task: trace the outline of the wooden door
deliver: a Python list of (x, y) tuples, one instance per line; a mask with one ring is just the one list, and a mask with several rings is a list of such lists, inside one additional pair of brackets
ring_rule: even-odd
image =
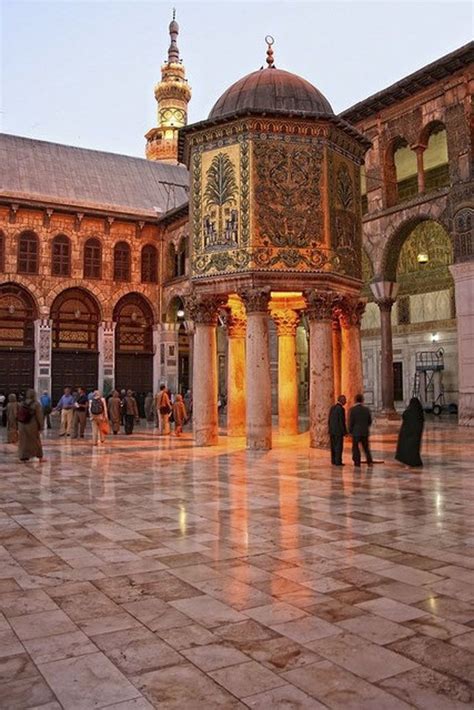
[(138, 394), (145, 394), (150, 391), (153, 392), (153, 355), (145, 353), (117, 353), (115, 363), (115, 385), (116, 389), (130, 389)]
[(52, 357), (52, 395), (53, 403), (56, 404), (63, 392), (64, 386), (82, 386), (88, 392), (98, 388), (98, 352), (63, 350), (53, 350)]
[(27, 389), (34, 387), (34, 351), (23, 349), (9, 349), (7, 350), (0, 350), (0, 391), (6, 394), (13, 393), (17, 394), (26, 392)]

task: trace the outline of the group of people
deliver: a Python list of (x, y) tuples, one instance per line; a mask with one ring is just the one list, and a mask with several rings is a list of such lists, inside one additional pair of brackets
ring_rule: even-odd
[[(344, 466), (342, 459), (344, 443), (344, 437), (350, 435), (352, 439), (352, 458), (355, 468), (361, 468), (361, 446), (365, 455), (367, 465), (372, 466), (374, 462), (371, 451), (369, 440), (372, 417), (370, 409), (364, 403), (364, 398), (362, 394), (357, 394), (355, 398), (355, 404), (350, 408), (347, 423), (345, 408), (347, 401), (345, 395), (341, 394), (336, 402), (330, 409), (328, 420), (328, 426), (330, 438), (331, 462), (334, 466)], [(398, 437), (395, 459), (409, 468), (419, 468), (423, 465), (420, 453), (424, 424), (424, 412), (419, 398), (413, 397), (402, 416), (402, 423)]]
[[(138, 403), (132, 390), (113, 391), (106, 399), (98, 389), (88, 394), (83, 387), (66, 387), (57, 404), (53, 407), (50, 395), (45, 391), (38, 400), (35, 390), (31, 389), (19, 398), (14, 394), (9, 394), (3, 407), (4, 423), (7, 429), (7, 443), (18, 444), (20, 461), (27, 461), (31, 458), (43, 459), (43, 452), (40, 434), (43, 428), (51, 428), (51, 415), (60, 414), (59, 436), (76, 439), (84, 438), (87, 422), (91, 422), (92, 442), (94, 446), (105, 442), (105, 437), (111, 432), (116, 436), (123, 425), (126, 436), (133, 433), (135, 423), (140, 419)], [(175, 436), (181, 436), (184, 424), (189, 420), (188, 412), (192, 407), (191, 392), (186, 393), (190, 408), (187, 410), (182, 394), (174, 395), (162, 384), (158, 393), (154, 396), (150, 392), (145, 401), (145, 417), (159, 428), (160, 434), (166, 435), (171, 433), (171, 423), (174, 422)]]

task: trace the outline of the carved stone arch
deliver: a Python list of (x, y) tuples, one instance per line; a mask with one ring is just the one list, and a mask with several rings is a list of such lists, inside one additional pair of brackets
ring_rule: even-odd
[(419, 145), (427, 146), (429, 139), (432, 134), (437, 132), (441, 130), (447, 130), (444, 121), (444, 115), (440, 115), (440, 118), (433, 118), (427, 123), (423, 126), (420, 132), (419, 137)]
[(124, 284), (122, 287), (114, 291), (114, 295), (106, 300), (107, 318), (108, 319), (112, 320), (114, 309), (120, 300), (129, 294), (135, 294), (135, 296), (143, 298), (152, 313), (154, 325), (159, 322), (159, 314), (158, 307), (147, 294), (142, 291), (136, 290), (132, 290)]
[(452, 235), (441, 220), (432, 214), (421, 212), (410, 217), (400, 224), (396, 226), (394, 230), (387, 240), (384, 247), (381, 263), (381, 273), (378, 275), (385, 280), (392, 281), (396, 281), (397, 275), (397, 268), (401, 250), (405, 242), (409, 237), (415, 228), (421, 223), (431, 221), (440, 225), (446, 233), (450, 240), (452, 247), (454, 247)]
[(35, 303), (36, 311), (40, 317), (47, 317), (49, 313), (49, 308), (47, 308), (45, 294), (39, 286), (36, 279), (33, 280), (22, 274), (16, 274), (14, 279), (8, 282), (14, 285), (19, 286), (29, 293), (32, 297)]
[(47, 305), (50, 311), (54, 301), (61, 293), (69, 289), (79, 289), (85, 292), (89, 295), (93, 297), (97, 305), (97, 309), (101, 320), (108, 320), (104, 305), (106, 301), (106, 292), (96, 284), (88, 283), (87, 288), (84, 288), (84, 281), (81, 279), (67, 279), (63, 280), (50, 291), (47, 296), (45, 305)]

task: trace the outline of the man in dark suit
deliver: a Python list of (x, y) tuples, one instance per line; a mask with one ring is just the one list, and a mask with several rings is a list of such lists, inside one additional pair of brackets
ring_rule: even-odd
[(330, 436), (331, 456), (331, 461), (332, 465), (343, 466), (342, 458), (343, 448), (343, 440), (345, 435), (347, 435), (346, 418), (344, 407), (346, 403), (346, 398), (343, 394), (338, 397), (337, 403), (332, 406), (329, 413), (328, 422), (328, 427)]
[(371, 467), (373, 461), (369, 446), (369, 430), (372, 423), (372, 418), (371, 413), (368, 407), (364, 406), (364, 398), (362, 394), (357, 394), (355, 398), (356, 404), (350, 409), (349, 416), (349, 432), (352, 436), (352, 456), (355, 467), (360, 467), (361, 463), (361, 458), (359, 445), (361, 444), (366, 456), (367, 464)]

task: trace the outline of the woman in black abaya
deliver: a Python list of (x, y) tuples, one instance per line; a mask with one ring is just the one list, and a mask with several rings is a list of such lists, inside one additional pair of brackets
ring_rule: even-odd
[(399, 434), (395, 458), (402, 463), (409, 467), (422, 467), (423, 465), (420, 455), (421, 443), (424, 425), (424, 414), (422, 406), (418, 398), (413, 397), (410, 402), (407, 408), (403, 413), (402, 418), (402, 425)]

